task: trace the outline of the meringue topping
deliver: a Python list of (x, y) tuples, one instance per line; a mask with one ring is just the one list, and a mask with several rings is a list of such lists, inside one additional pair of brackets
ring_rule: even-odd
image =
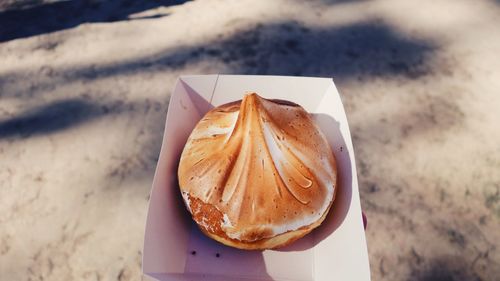
[(245, 95), (243, 100), (227, 104), (209, 111), (194, 129), (188, 140), (181, 157), (178, 174), (181, 191), (206, 203), (214, 206), (225, 216), (220, 226), (230, 238), (247, 241), (252, 241), (270, 237), (314, 223), (327, 211), (334, 198), (336, 179), (336, 163), (332, 152), (325, 138), (308, 113), (300, 106), (289, 102), (264, 99), (254, 93)]

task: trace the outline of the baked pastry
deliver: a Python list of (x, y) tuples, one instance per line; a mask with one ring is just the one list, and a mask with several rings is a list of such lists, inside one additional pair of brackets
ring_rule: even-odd
[(326, 139), (307, 112), (299, 105), (286, 101), (264, 99), (253, 93), (245, 95), (243, 100), (226, 104), (213, 109), (206, 114), (193, 130), (182, 152), (178, 172), (179, 184), (183, 199), (194, 220), (206, 235), (226, 245), (243, 249), (268, 249), (284, 246), (302, 237), (321, 224), (328, 212), (335, 197), (337, 173), (334, 156)]

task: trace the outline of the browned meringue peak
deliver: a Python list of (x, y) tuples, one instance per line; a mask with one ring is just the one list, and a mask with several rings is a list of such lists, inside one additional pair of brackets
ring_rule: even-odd
[(188, 194), (214, 206), (224, 214), (223, 229), (230, 238), (249, 241), (270, 237), (311, 224), (320, 218), (328, 208), (333, 199), (336, 180), (336, 166), (334, 157), (328, 144), (308, 113), (300, 106), (289, 102), (266, 100), (253, 93), (245, 95), (242, 101), (233, 102), (216, 108), (207, 113), (194, 129), (182, 154), (179, 170), (179, 181), (183, 194)]

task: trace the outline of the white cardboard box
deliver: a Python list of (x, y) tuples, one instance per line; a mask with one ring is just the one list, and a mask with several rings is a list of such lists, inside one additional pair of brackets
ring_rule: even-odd
[[(143, 255), (143, 274), (158, 280), (186, 281), (207, 280), (213, 281), (238, 280), (279, 280), (298, 281), (371, 280), (365, 235), (363, 228), (354, 153), (347, 120), (339, 94), (331, 78), (290, 77), (280, 76), (208, 75), (195, 75), (179, 77), (170, 100), (162, 146), (153, 182), (147, 219)], [(179, 158), (189, 135), (196, 124), (210, 108), (241, 99), (246, 92), (256, 92), (265, 98), (286, 99), (301, 105), (312, 114), (326, 136), (336, 157), (339, 174), (339, 189), (332, 208), (323, 224), (310, 234), (284, 249), (260, 251), (246, 251), (226, 247), (204, 236), (193, 223), (182, 201), (177, 182), (177, 170)]]

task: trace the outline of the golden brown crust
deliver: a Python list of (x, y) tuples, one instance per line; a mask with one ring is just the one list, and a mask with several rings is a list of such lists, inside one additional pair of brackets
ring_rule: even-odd
[(221, 227), (221, 222), (223, 222), (223, 214), (214, 206), (210, 204), (205, 203), (199, 199), (188, 195), (190, 208), (192, 211), (192, 216), (194, 221), (205, 231), (222, 237), (227, 236)]
[(233, 102), (213, 109), (207, 113), (194, 129), (183, 151), (178, 171), (180, 188), (193, 216), (200, 228), (211, 237), (225, 244), (244, 249), (258, 249), (280, 247), (305, 235), (321, 223), (333, 202), (336, 189), (337, 172), (334, 156), (325, 138), (314, 123), (311, 116), (299, 105), (286, 101), (264, 99), (255, 94), (249, 94), (241, 101)]
[[(223, 219), (223, 214), (212, 205), (203, 203), (200, 199), (189, 196), (190, 208), (193, 210), (200, 210), (193, 212), (193, 218), (197, 223), (199, 228), (204, 234), (217, 241), (228, 246), (246, 250), (261, 250), (279, 248), (287, 246), (299, 239), (303, 237), (322, 224), (327, 215), (330, 208), (331, 208), (331, 203), (328, 209), (319, 220), (310, 225), (302, 227), (296, 230), (286, 232), (270, 238), (266, 238), (250, 242), (229, 238), (221, 228), (220, 225)], [(201, 223), (205, 221), (209, 223)]]

